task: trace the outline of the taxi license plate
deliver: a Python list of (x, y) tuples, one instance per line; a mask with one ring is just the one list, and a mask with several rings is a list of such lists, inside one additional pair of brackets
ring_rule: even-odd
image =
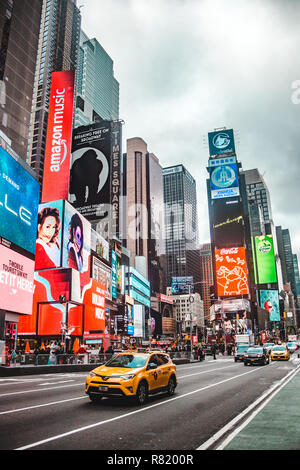
[(256, 359), (251, 359), (251, 362), (254, 362), (255, 360)]
[(108, 391), (108, 387), (106, 386), (99, 386), (99, 391)]

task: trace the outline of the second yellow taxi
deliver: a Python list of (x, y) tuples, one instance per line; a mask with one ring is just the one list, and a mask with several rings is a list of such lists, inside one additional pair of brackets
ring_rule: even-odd
[(97, 401), (104, 397), (134, 397), (139, 405), (146, 403), (149, 394), (165, 391), (170, 396), (174, 394), (177, 383), (176, 366), (167, 354), (161, 352), (143, 353), (126, 351), (111, 358), (109, 361), (93, 370), (89, 374), (86, 380), (86, 386), (85, 391), (88, 395), (91, 401)]
[(273, 346), (270, 353), (270, 357), (272, 361), (277, 360), (289, 360), (290, 358), (290, 353), (286, 345), (277, 345)]

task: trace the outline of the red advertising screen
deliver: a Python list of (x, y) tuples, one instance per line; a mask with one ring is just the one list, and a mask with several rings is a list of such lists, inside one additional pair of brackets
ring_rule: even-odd
[(28, 315), (32, 315), (32, 308), (34, 289), (34, 261), (0, 244), (0, 290), (1, 308), (6, 310)]
[(105, 303), (106, 285), (102, 283), (92, 280), (90, 288), (85, 291), (83, 299), (83, 302), (85, 306), (85, 316), (84, 329), (85, 333), (89, 333), (91, 331), (105, 331)]
[(249, 292), (245, 251), (245, 247), (232, 247), (234, 248), (222, 249), (216, 249), (215, 252), (216, 269), (217, 281), (217, 293), (218, 297), (247, 295)]
[(47, 202), (62, 199), (68, 200), (70, 166), (71, 148), (74, 98), (74, 71), (62, 71), (52, 73), (52, 79), (50, 99), (45, 158), (42, 194), (42, 202)]

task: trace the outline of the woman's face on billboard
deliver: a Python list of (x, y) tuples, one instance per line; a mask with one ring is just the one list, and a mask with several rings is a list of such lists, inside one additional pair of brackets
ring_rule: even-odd
[(49, 216), (47, 217), (46, 217), (43, 223), (44, 224), (39, 225), (39, 238), (43, 239), (45, 242), (49, 243), (52, 239), (58, 227), (56, 219), (54, 216)]
[(82, 245), (82, 235), (81, 228), (78, 226), (77, 226), (74, 232), (73, 242), (75, 246), (77, 252), (78, 250), (78, 253)]

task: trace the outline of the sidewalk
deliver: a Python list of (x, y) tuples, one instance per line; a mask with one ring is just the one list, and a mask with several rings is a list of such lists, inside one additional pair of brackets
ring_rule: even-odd
[(296, 373), (270, 400), (256, 415), (246, 426), (242, 427), (236, 436), (226, 444), (222, 446), (222, 450), (300, 450), (300, 367)]

